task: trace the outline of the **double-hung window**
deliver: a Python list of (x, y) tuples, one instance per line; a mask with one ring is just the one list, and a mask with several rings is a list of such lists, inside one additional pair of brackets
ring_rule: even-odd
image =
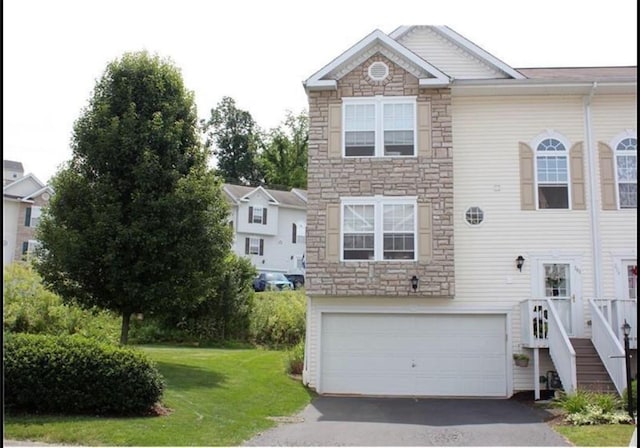
[(416, 230), (417, 226), (416, 213), (416, 199), (405, 197), (391, 197), (375, 196), (377, 197), (347, 198), (342, 198), (342, 260), (370, 260), (374, 261), (393, 260), (416, 260)]
[(536, 160), (537, 182), (538, 204), (538, 209), (569, 209), (569, 186), (568, 157), (566, 148), (564, 144), (555, 138), (546, 138), (539, 143), (536, 150)]
[(620, 208), (637, 208), (637, 138), (625, 138), (617, 144), (615, 153), (616, 161), (616, 173), (618, 190), (619, 204)]
[(364, 98), (343, 98), (344, 118), (343, 128), (344, 132), (344, 157), (399, 157), (416, 155), (416, 97), (391, 97), (377, 96)]

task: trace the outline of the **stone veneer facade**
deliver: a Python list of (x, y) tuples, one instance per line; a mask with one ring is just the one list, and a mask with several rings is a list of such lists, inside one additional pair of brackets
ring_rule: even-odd
[[(453, 193), (453, 169), (451, 103), (450, 88), (420, 88), (417, 78), (378, 53), (338, 80), (338, 90), (324, 91), (312, 91), (308, 93), (310, 122), (309, 137), (306, 291), (311, 296), (380, 296), (454, 298)], [(429, 261), (350, 261), (328, 260), (326, 254), (327, 206), (340, 203), (340, 197), (373, 195), (396, 196), (417, 196), (418, 205), (430, 203), (432, 214), (432, 255)], [(341, 104), (342, 97), (368, 97), (377, 95), (392, 96), (416, 96), (418, 104), (426, 102), (431, 104), (431, 147), (428, 155), (418, 152), (418, 157), (398, 158), (354, 158), (330, 157), (328, 148), (329, 130), (329, 105)], [(384, 61), (389, 67), (389, 75), (385, 80), (375, 82), (368, 77), (368, 66), (375, 61)], [(412, 291), (410, 279), (414, 274), (420, 279), (417, 292)]]

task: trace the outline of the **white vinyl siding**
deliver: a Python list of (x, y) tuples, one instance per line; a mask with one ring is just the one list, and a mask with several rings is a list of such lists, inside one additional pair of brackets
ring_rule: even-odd
[(448, 75), (456, 79), (484, 79), (507, 78), (505, 74), (490, 67), (455, 44), (439, 35), (435, 32), (423, 27), (416, 27), (397, 41)]
[(416, 97), (389, 97), (377, 96), (362, 98), (343, 98), (343, 125), (344, 133), (343, 138), (344, 144), (343, 153), (344, 157), (393, 157), (416, 156)]

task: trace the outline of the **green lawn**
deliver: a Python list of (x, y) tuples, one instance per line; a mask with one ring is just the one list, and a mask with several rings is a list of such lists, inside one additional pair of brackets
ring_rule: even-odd
[(554, 425), (554, 430), (562, 435), (570, 441), (574, 446), (585, 447), (593, 446), (608, 447), (625, 447), (629, 445), (635, 426), (630, 424), (612, 424), (610, 425), (574, 426)]
[(107, 445), (128, 446), (227, 446), (238, 445), (264, 429), (276, 425), (269, 417), (292, 415), (311, 401), (312, 393), (284, 373), (284, 352), (253, 349), (219, 349), (147, 346), (141, 348), (156, 362), (167, 383), (162, 404), (173, 411), (169, 415), (159, 417), (117, 418), (17, 415), (5, 414), (4, 439), (26, 439), (54, 443), (75, 444), (89, 446)]

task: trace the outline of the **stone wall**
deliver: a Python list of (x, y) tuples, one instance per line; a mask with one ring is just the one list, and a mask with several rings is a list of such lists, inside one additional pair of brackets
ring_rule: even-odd
[[(449, 89), (431, 89), (419, 88), (418, 79), (380, 54), (376, 54), (339, 80), (337, 91), (318, 91), (308, 93), (310, 124), (309, 139), (306, 289), (309, 295), (370, 296), (397, 296), (454, 297), (453, 188), (451, 94)], [(326, 259), (326, 217), (328, 204), (340, 204), (340, 198), (347, 196), (370, 196), (374, 195), (397, 196), (417, 196), (418, 205), (430, 202), (432, 209), (433, 255), (429, 262), (409, 261), (344, 262)], [(328, 152), (328, 123), (329, 105), (341, 104), (341, 97), (376, 96), (416, 96), (418, 102), (431, 102), (431, 155), (406, 158), (331, 158)], [(382, 60), (390, 66), (389, 76), (383, 81), (374, 82), (367, 76), (367, 67), (376, 60)], [(417, 293), (412, 290), (410, 279), (415, 274), (420, 280)]]

